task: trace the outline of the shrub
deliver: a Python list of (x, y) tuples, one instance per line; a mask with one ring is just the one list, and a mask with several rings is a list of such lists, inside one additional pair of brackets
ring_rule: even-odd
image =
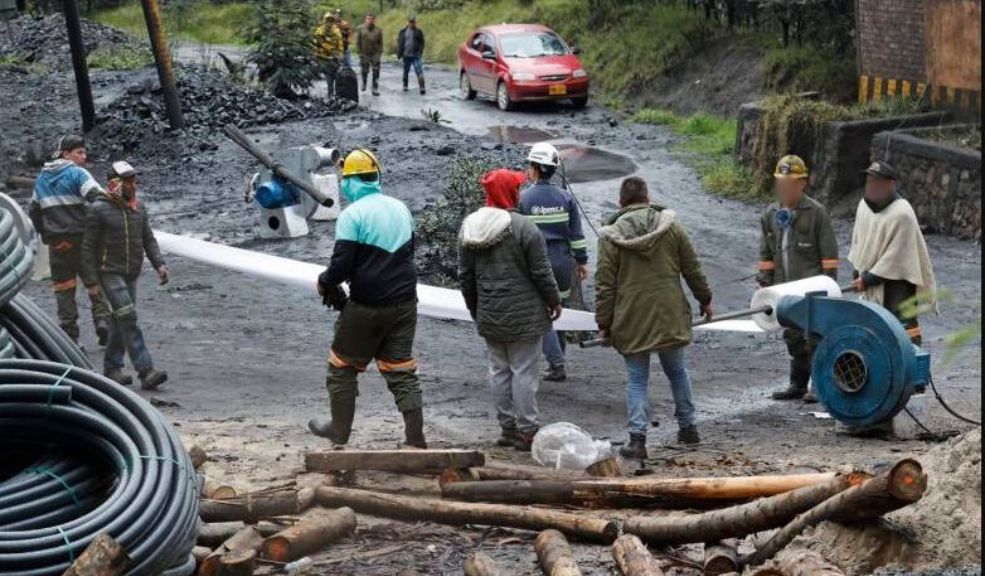
[(273, 94), (279, 97), (292, 97), (309, 89), (321, 73), (321, 68), (313, 54), (312, 37), (315, 21), (312, 5), (308, 0), (253, 0), (254, 22), (247, 37), (255, 44), (249, 55), (249, 60), (257, 66), (259, 78)]
[(631, 121), (644, 124), (659, 125), (674, 125), (679, 121), (679, 117), (674, 112), (663, 109), (658, 109), (646, 108), (639, 111), (632, 117)]
[(118, 70), (131, 70), (146, 67), (153, 64), (153, 54), (147, 49), (142, 47), (122, 46), (98, 48), (87, 55), (88, 66), (93, 69)]

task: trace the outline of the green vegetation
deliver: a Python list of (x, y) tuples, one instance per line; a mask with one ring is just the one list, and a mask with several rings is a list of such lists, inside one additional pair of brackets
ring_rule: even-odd
[(809, 45), (774, 47), (766, 52), (764, 64), (764, 87), (767, 91), (777, 93), (795, 93), (811, 91), (818, 91), (829, 101), (847, 103), (853, 101), (856, 96), (856, 63), (854, 59), (841, 56), (829, 50)]
[[(174, 36), (206, 43), (223, 44), (245, 44), (245, 32), (251, 22), (250, 4), (243, 2), (233, 2), (221, 4), (185, 0), (166, 4), (164, 9), (166, 30)], [(147, 37), (147, 30), (140, 2), (130, 2), (119, 7), (95, 13), (89, 16), (98, 22), (125, 30), (139, 37)]]
[(14, 54), (5, 54), (0, 56), (0, 68), (20, 67), (28, 65), (28, 62), (21, 56)]
[(751, 199), (755, 198), (752, 175), (734, 159), (737, 130), (737, 122), (733, 119), (723, 119), (704, 113), (698, 113), (685, 117), (679, 116), (670, 111), (661, 109), (642, 109), (633, 116), (632, 121), (648, 124), (667, 126), (675, 133), (683, 137), (679, 147), (686, 155), (687, 160), (694, 166), (702, 180), (703, 185), (711, 192), (725, 196), (742, 199)]
[(148, 49), (133, 47), (120, 47), (104, 48), (100, 47), (87, 55), (88, 66), (92, 69), (118, 70), (131, 70), (153, 65), (153, 55)]

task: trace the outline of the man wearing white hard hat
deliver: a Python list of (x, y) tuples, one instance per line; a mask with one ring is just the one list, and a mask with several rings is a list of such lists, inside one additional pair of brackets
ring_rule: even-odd
[[(533, 184), (521, 193), (518, 211), (530, 217), (540, 230), (547, 244), (548, 254), (562, 299), (566, 300), (571, 296), (572, 278), (577, 275), (578, 281), (584, 281), (588, 276), (588, 263), (587, 242), (582, 230), (581, 215), (575, 200), (570, 192), (550, 182), (561, 163), (560, 154), (554, 146), (548, 143), (538, 143), (533, 146), (528, 156), (528, 178)], [(566, 379), (565, 360), (565, 349), (563, 336), (552, 329), (545, 334), (543, 345), (544, 354), (548, 362), (548, 371), (544, 378), (548, 381), (562, 381)]]
[(95, 201), (87, 214), (85, 234), (82, 245), (82, 278), (91, 295), (104, 294), (112, 311), (109, 339), (104, 356), (104, 374), (121, 385), (129, 385), (133, 379), (124, 373), (124, 356), (128, 355), (141, 381), (142, 390), (158, 389), (167, 379), (167, 373), (155, 369), (137, 320), (136, 302), (138, 281), (145, 255), (157, 272), (162, 285), (168, 281), (169, 274), (151, 226), (146, 208), (137, 198), (137, 171), (126, 161), (113, 162), (109, 175), (108, 191)]

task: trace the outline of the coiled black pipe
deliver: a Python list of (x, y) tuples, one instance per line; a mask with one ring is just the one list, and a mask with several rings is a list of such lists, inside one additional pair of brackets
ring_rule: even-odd
[[(24, 238), (22, 230), (18, 225), (18, 218), (23, 217), (7, 209), (1, 209), (0, 214), (0, 307), (10, 302), (28, 280), (32, 271), (33, 261), (33, 255)], [(16, 346), (4, 327), (0, 326), (0, 358), (13, 358), (16, 354)]]
[[(197, 533), (199, 485), (190, 460), (173, 429), (153, 407), (138, 395), (89, 370), (50, 362), (31, 360), (0, 360), (0, 454), (36, 453), (32, 463), (14, 474), (0, 466), (0, 575), (39, 576), (60, 575), (97, 535), (107, 532), (125, 548), (134, 561), (128, 574), (138, 576), (158, 574), (185, 576), (194, 571), (194, 561), (190, 554)], [(10, 516), (2, 511), (15, 507), (18, 513)]]
[(47, 360), (89, 369), (93, 368), (91, 361), (79, 347), (55, 322), (29, 298), (22, 294), (18, 294), (7, 304), (0, 309), (0, 326), (13, 343), (16, 358)]

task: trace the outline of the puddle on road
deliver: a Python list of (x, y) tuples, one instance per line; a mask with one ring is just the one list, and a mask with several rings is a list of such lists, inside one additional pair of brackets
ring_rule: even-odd
[(564, 164), (567, 180), (574, 184), (596, 181), (616, 179), (633, 174), (637, 169), (636, 164), (628, 157), (589, 146), (577, 144), (561, 144), (557, 146)]
[(510, 144), (531, 144), (554, 139), (555, 135), (540, 129), (525, 127), (520, 127), (501, 125), (488, 127), (488, 136), (499, 142)]

